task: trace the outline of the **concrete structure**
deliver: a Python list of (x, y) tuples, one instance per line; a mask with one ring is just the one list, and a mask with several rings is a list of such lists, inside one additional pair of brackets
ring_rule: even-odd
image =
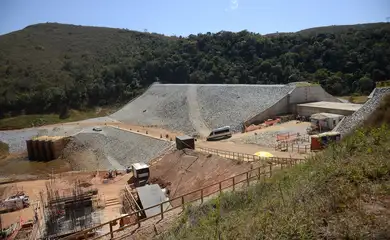
[(334, 103), (340, 103), (340, 100), (327, 93), (320, 85), (315, 85), (303, 82), (297, 82), (288, 84), (292, 89), (285, 96), (281, 98), (271, 106), (254, 116), (246, 120), (244, 123), (245, 126), (249, 126), (252, 124), (260, 124), (265, 120), (280, 115), (292, 113), (297, 114), (297, 105), (303, 103), (313, 102), (318, 101), (326, 101)]
[[(161, 203), (167, 200), (168, 200), (164, 193), (158, 184), (154, 184), (150, 185), (146, 185), (141, 187), (136, 188), (141, 204), (142, 209), (144, 209)], [(149, 209), (145, 211), (145, 216), (148, 217), (154, 216), (160, 213), (161, 211), (160, 205)], [(167, 202), (163, 207), (164, 211), (170, 206)]]
[(337, 131), (341, 133), (341, 137), (344, 137), (351, 133), (363, 123), (380, 105), (381, 102), (384, 97), (390, 94), (390, 87), (385, 87), (381, 88), (375, 88), (371, 93), (368, 98), (367, 102), (357, 111), (351, 115), (344, 118), (332, 131)]
[(187, 148), (191, 149), (195, 149), (195, 139), (193, 137), (187, 136), (177, 136), (176, 139), (176, 147), (179, 151), (180, 150)]
[(48, 161), (56, 159), (61, 155), (64, 148), (69, 141), (68, 137), (59, 136), (55, 137), (46, 136), (37, 137), (26, 141), (28, 156), (29, 160)]
[(327, 113), (316, 113), (311, 116), (310, 119), (313, 126), (317, 126), (321, 129), (319, 130), (331, 130), (336, 127), (339, 122), (345, 117), (342, 115)]
[(317, 113), (323, 113), (323, 112), (342, 115), (347, 116), (351, 115), (362, 107), (362, 105), (360, 104), (347, 103), (335, 102), (319, 101), (321, 102), (315, 102), (300, 104), (297, 105), (297, 114), (301, 115), (302, 116), (310, 116)]

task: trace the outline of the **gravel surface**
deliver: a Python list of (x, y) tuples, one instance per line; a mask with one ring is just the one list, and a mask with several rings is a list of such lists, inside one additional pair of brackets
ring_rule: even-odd
[[(122, 169), (136, 162), (147, 162), (161, 154), (166, 149), (174, 143), (172, 142), (161, 140), (126, 131), (111, 127), (103, 127), (101, 132), (96, 133), (91, 131), (89, 132), (83, 132), (75, 135), (73, 141), (79, 143), (74, 145), (76, 151), (81, 149), (76, 149), (80, 144), (88, 149), (95, 154), (95, 159), (99, 160), (98, 164), (99, 169)], [(67, 149), (68, 151), (73, 149)]]
[(268, 131), (270, 132), (265, 132), (259, 133), (256, 135), (251, 135), (244, 138), (240, 139), (240, 143), (241, 142), (248, 144), (256, 144), (261, 146), (270, 147), (274, 147), (276, 143), (276, 138), (277, 134), (287, 133), (287, 131)]
[(254, 132), (253, 131), (250, 135), (237, 139), (233, 140), (233, 142), (251, 144), (256, 144), (261, 146), (270, 147), (274, 147), (277, 142), (276, 139), (277, 134), (284, 134), (289, 133), (293, 134), (298, 133), (302, 136), (308, 135), (306, 130), (308, 125), (307, 124), (303, 124), (289, 125), (281, 124), (283, 125), (275, 125), (280, 128), (277, 130), (271, 130), (266, 129), (266, 131), (259, 132), (258, 131), (256, 136)]
[(228, 125), (236, 132), (241, 131), (243, 121), (265, 110), (287, 95), (294, 87), (284, 85), (225, 85), (220, 86), (210, 85), (210, 86), (205, 85), (198, 87), (198, 99), (201, 110), (201, 115), (210, 128), (215, 128)]
[(195, 130), (189, 118), (187, 95), (188, 85), (157, 84), (154, 84), (142, 95), (125, 106), (120, 110), (110, 116), (111, 118), (128, 123), (147, 126), (158, 126), (165, 129), (176, 130), (189, 134), (195, 133)]
[(342, 136), (348, 135), (350, 133), (365, 121), (369, 116), (379, 105), (382, 99), (385, 95), (390, 94), (390, 88), (377, 88), (373, 90), (373, 92), (369, 95), (372, 96), (360, 109), (351, 115), (344, 118), (340, 124), (334, 129), (332, 130), (340, 132)]
[(295, 86), (281, 85), (219, 85), (215, 84), (211, 85), (175, 84), (153, 84), (143, 95), (131, 102), (120, 110), (109, 117), (121, 121), (141, 125), (150, 125), (190, 134), (205, 132), (209, 129), (229, 125), (236, 131), (240, 131), (242, 122), (256, 114), (263, 111), (285, 96)]

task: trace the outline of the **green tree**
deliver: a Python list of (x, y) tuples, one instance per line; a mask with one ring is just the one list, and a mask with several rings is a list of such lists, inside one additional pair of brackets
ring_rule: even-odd
[(367, 76), (365, 76), (359, 79), (360, 92), (361, 91), (362, 93), (366, 93), (366, 94), (370, 92), (370, 90), (371, 92), (374, 84), (374, 82)]

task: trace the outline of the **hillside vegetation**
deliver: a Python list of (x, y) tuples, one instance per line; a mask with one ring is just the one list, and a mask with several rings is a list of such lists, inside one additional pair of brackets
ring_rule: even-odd
[(273, 36), (264, 36), (246, 31), (209, 33), (179, 37), (168, 37), (156, 34), (144, 33), (129, 30), (47, 23), (29, 26), (19, 31), (0, 36), (0, 117), (22, 114), (50, 113), (55, 112), (66, 117), (68, 109), (83, 109), (93, 106), (110, 104), (130, 100), (139, 94), (154, 81), (166, 83), (219, 83), (242, 84), (281, 84), (298, 81), (318, 82), (330, 93), (336, 95), (349, 95), (353, 93), (368, 93), (373, 89), (375, 81), (390, 79), (390, 23), (384, 23), (344, 26), (334, 26), (306, 30), (292, 34), (277, 34)]
[(326, 151), (309, 159), (308, 162), (280, 172), (265, 182), (261, 182), (245, 191), (225, 194), (199, 207), (189, 207), (176, 226), (158, 238), (163, 239), (389, 239), (390, 235), (390, 158), (390, 129), (385, 125), (377, 126), (383, 123), (390, 124), (390, 118), (381, 114), (388, 114), (390, 105), (390, 94), (373, 116), (377, 116), (365, 123), (369, 126), (359, 130), (339, 144), (332, 145)]

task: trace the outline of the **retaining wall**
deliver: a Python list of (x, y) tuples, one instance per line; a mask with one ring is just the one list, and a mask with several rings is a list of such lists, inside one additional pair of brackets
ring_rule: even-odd
[(345, 116), (351, 115), (356, 111), (352, 110), (342, 109), (324, 108), (304, 106), (297, 106), (296, 112), (300, 115), (303, 116), (310, 116), (317, 113), (322, 113), (324, 112), (333, 114), (337, 114)]
[[(297, 104), (304, 103), (321, 101), (336, 102), (341, 102), (340, 100), (334, 97), (325, 91), (321, 86), (317, 85), (310, 85), (306, 86), (295, 86), (288, 94), (273, 105), (265, 110), (243, 122), (245, 126), (249, 126), (252, 124), (259, 124), (269, 118), (273, 118), (279, 115), (291, 113), (297, 114)], [(294, 86), (294, 84), (290, 84), (290, 86)]]
[(261, 123), (267, 119), (272, 118), (273, 118), (279, 115), (286, 114), (289, 112), (289, 95), (287, 95), (276, 103), (259, 114), (252, 118), (244, 122), (244, 125), (247, 126), (254, 124), (256, 125)]
[(298, 86), (288, 94), (291, 96), (289, 102), (290, 112), (296, 113), (297, 112), (296, 105), (298, 104), (312, 102), (324, 101), (333, 102), (341, 102), (340, 100), (326, 92), (320, 85), (315, 85), (311, 86)]
[(368, 101), (357, 111), (353, 114), (344, 118), (333, 130), (340, 132), (342, 138), (353, 132), (357, 128), (364, 123), (364, 122), (376, 109), (380, 104), (384, 96), (390, 94), (390, 88), (375, 88), (372, 92)]

